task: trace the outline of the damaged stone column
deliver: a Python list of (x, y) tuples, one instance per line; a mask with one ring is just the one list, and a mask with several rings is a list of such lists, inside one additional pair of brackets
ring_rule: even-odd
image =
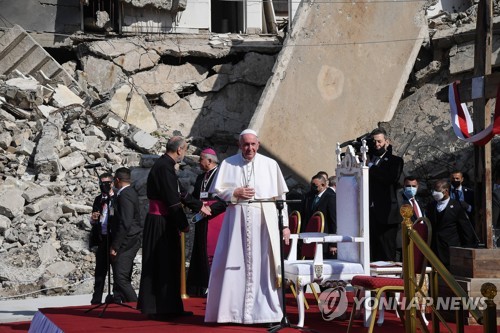
[(35, 168), (37, 174), (44, 174), (56, 177), (61, 173), (62, 169), (59, 159), (59, 152), (63, 146), (63, 142), (61, 138), (61, 130), (64, 123), (63, 118), (60, 114), (55, 114), (47, 120), (47, 122), (43, 125), (41, 137), (37, 146), (34, 160)]

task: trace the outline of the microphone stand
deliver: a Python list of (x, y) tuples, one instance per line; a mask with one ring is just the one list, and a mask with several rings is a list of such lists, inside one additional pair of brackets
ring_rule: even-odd
[[(296, 325), (292, 325), (287, 317), (286, 306), (285, 279), (284, 257), (283, 240), (283, 216), (282, 212), (284, 208), (284, 203), (301, 203), (301, 200), (245, 200), (235, 203), (255, 203), (272, 202), (276, 205), (278, 212), (278, 217), (280, 244), (280, 253), (281, 275), (282, 282), (281, 284), (282, 310), (283, 316), (280, 323), (276, 325), (269, 328), (267, 332), (273, 333), (285, 328), (290, 328), (297, 329), (302, 331), (311, 332), (318, 332), (308, 328), (300, 327)], [(230, 204), (235, 204), (233, 203), (227, 202)]]
[[(109, 212), (110, 208), (110, 197), (109, 192), (106, 199), (106, 204), (108, 208), (108, 218), (106, 239), (106, 243), (107, 277), (107, 289), (108, 293), (105, 299), (105, 302), (97, 305), (85, 311), (87, 313), (104, 305), (104, 307), (98, 317), (102, 317), (107, 308), (111, 304), (115, 304), (132, 309), (136, 309), (128, 304), (123, 303), (119, 303), (115, 302), (113, 294), (111, 292), (111, 273), (110, 252), (109, 254), (110, 244), (109, 238), (110, 232), (110, 217), (111, 217)], [(98, 165), (93, 168), (99, 180), (100, 189), (102, 183), (96, 168)]]

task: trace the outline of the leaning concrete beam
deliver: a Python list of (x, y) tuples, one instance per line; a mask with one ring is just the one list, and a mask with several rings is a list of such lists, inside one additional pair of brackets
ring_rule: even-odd
[(59, 83), (67, 85), (73, 92), (81, 97), (85, 97), (85, 94), (76, 80), (74, 80), (53, 57), (39, 45), (22, 27), (17, 25), (6, 31), (0, 38), (0, 75), (7, 75), (16, 70), (20, 71), (23, 75), (31, 75), (43, 84), (48, 83)]
[(274, 74), (268, 82), (249, 126), (258, 130), (263, 149), (281, 161), (287, 169), (301, 176), (306, 182), (319, 170), (325, 170), (333, 174), (336, 165), (335, 144), (355, 138), (375, 128), (378, 122), (391, 120), (423, 40), (427, 35), (427, 27), (421, 2), (375, 0), (371, 1), (344, 2), (328, 1), (309, 3), (303, 0), (296, 14), (292, 31), (287, 38), (273, 70)]

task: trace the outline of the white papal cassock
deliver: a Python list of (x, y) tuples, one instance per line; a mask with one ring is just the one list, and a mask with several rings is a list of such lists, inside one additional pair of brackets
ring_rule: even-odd
[[(257, 323), (279, 322), (282, 318), (281, 297), (277, 283), (281, 275), (279, 255), (279, 233), (277, 209), (274, 203), (249, 203), (242, 200), (238, 201), (233, 195), (234, 189), (247, 185), (255, 189), (255, 200), (277, 199), (284, 200), (288, 189), (278, 164), (274, 160), (257, 153), (252, 161), (245, 160), (240, 153), (225, 159), (220, 165), (217, 176), (210, 191), (217, 194), (221, 199), (233, 202), (227, 208), (216, 248), (211, 270), (205, 320), (207, 322), (227, 322), (248, 324)], [(286, 206), (283, 212), (283, 224), (288, 226), (288, 216)]]

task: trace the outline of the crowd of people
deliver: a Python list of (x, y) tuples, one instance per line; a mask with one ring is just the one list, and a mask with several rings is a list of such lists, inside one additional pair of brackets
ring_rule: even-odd
[[(280, 248), (280, 234), (285, 244), (289, 244), (288, 212), (286, 204), (283, 210), (283, 230), (279, 230), (275, 200), (286, 200), (288, 188), (279, 166), (275, 160), (258, 153), (260, 142), (255, 130), (247, 129), (240, 133), (238, 143), (240, 151), (220, 162), (214, 148), (206, 148), (201, 151), (199, 165), (202, 172), (196, 180), (193, 193), (189, 193), (180, 185), (175, 166), (182, 161), (187, 149), (187, 141), (179, 136), (171, 137), (167, 144), (166, 151), (153, 165), (147, 180), (148, 214), (143, 224), (139, 217), (139, 202), (137, 193), (131, 185), (130, 169), (120, 167), (113, 175), (106, 173), (99, 176), (101, 194), (95, 198), (91, 220), (93, 227), (91, 240), (97, 245), (94, 292), (91, 303), (100, 304), (109, 267), (113, 269), (113, 292), (111, 302), (137, 302), (137, 308), (152, 320), (168, 320), (193, 314), (184, 310), (181, 295), (181, 232), (187, 232), (194, 223), (195, 234), (187, 285), (189, 294), (207, 298), (205, 322), (252, 324), (280, 322), (283, 316), (281, 295)], [(407, 175), (400, 184), (404, 163), (402, 158), (394, 154), (390, 140), (383, 128), (377, 128), (370, 133), (371, 144), (368, 157), (369, 177), (369, 193), (370, 247), (371, 261), (401, 261), (401, 216), (398, 209), (404, 204), (411, 204), (414, 212), (412, 220), (426, 215), (432, 223), (432, 249), (445, 266), (449, 267), (449, 246), (476, 247), (479, 243), (474, 231), (473, 211), (473, 191), (465, 186), (463, 173), (457, 170), (451, 172), (449, 180), (438, 180), (433, 184), (431, 201), (425, 206), (419, 196), (419, 178)], [(322, 212), (325, 220), (324, 232), (333, 234), (337, 231), (336, 177), (320, 171), (311, 178), (310, 189), (302, 198), (300, 209), (303, 223), (300, 232), (306, 229), (309, 218), (316, 212)], [(131, 285), (132, 266), (135, 255), (142, 246), (142, 268), (138, 296)], [(493, 198), (493, 219), (497, 226), (500, 213), (500, 170), (496, 171)], [(336, 258), (337, 247), (334, 243), (324, 246), (324, 258)], [(192, 221), (188, 221), (185, 211), (185, 206), (196, 214)]]

